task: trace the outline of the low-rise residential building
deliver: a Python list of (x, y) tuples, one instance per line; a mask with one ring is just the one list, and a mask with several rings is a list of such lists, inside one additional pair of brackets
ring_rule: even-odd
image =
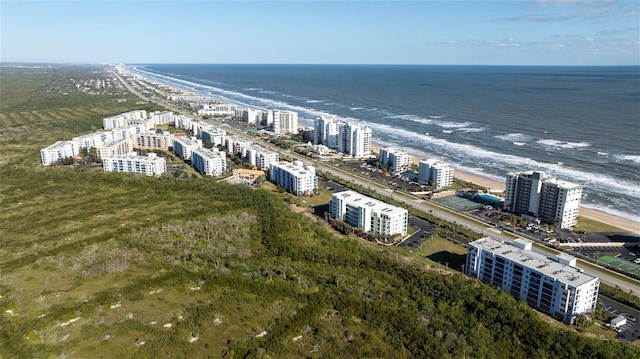
[(243, 149), (243, 158), (249, 161), (253, 166), (259, 170), (268, 170), (273, 162), (274, 163), (279, 162), (279, 153), (259, 146), (255, 146), (251, 146)]
[(45, 148), (41, 149), (41, 160), (43, 165), (50, 165), (56, 162), (65, 158), (73, 157), (79, 154), (79, 149), (77, 145), (74, 141), (57, 141), (57, 142)]
[(365, 232), (371, 231), (377, 234), (386, 235), (404, 235), (407, 233), (408, 213), (406, 209), (390, 205), (390, 204), (368, 197), (354, 191), (349, 190), (333, 194), (329, 203), (330, 211), (332, 218), (341, 220), (353, 227), (356, 227)]
[(224, 145), (224, 139), (226, 136), (226, 131), (212, 126), (208, 126), (200, 129), (200, 136), (202, 140), (203, 144), (210, 144), (214, 147), (221, 145)]
[(244, 181), (247, 183), (253, 183), (260, 177), (265, 175), (265, 172), (261, 170), (239, 169), (234, 169), (233, 172), (232, 180), (237, 182), (238, 181)]
[(103, 118), (103, 129), (111, 129), (129, 126), (133, 120), (145, 120), (148, 118), (146, 110), (135, 110), (128, 112), (124, 113), (111, 117)]
[(106, 145), (105, 144), (114, 140), (113, 133), (112, 131), (100, 131), (92, 133), (71, 138), (76, 145), (78, 149), (87, 148), (85, 149), (96, 148)]
[(269, 177), (270, 181), (282, 187), (297, 196), (316, 193), (318, 189), (318, 178), (316, 175), (314, 166), (304, 166), (301, 161), (289, 162), (282, 161), (271, 164), (269, 172)]
[(135, 135), (147, 132), (149, 129), (146, 122), (145, 123), (130, 125), (125, 127), (115, 128), (110, 132), (112, 132), (112, 136), (114, 140), (119, 140), (132, 137), (135, 137)]
[(153, 131), (148, 133), (137, 134), (134, 138), (134, 147), (141, 149), (160, 150), (169, 150), (169, 148), (173, 146), (174, 136), (168, 132), (164, 131), (160, 133)]
[(149, 113), (149, 117), (150, 122), (154, 127), (157, 125), (167, 124), (171, 123), (175, 123), (175, 119), (176, 115), (173, 112), (169, 111), (157, 111)]
[(131, 152), (124, 155), (120, 155), (103, 158), (103, 167), (105, 172), (120, 172), (142, 174), (149, 176), (159, 176), (166, 172), (166, 159), (159, 157), (154, 153), (149, 153), (145, 156), (139, 156), (136, 152)]
[(107, 143), (100, 147), (96, 147), (96, 154), (99, 159), (103, 159), (116, 156), (125, 155), (133, 151), (133, 138), (125, 138), (127, 139), (115, 140), (110, 141), (112, 142)]
[(202, 141), (199, 139), (191, 137), (178, 137), (174, 137), (173, 148), (174, 153), (180, 158), (186, 161), (191, 160), (192, 152), (197, 149), (202, 148)]
[(220, 176), (227, 170), (226, 154), (214, 148), (210, 149), (204, 148), (197, 148), (192, 151), (191, 158), (191, 165), (202, 174), (206, 176)]
[(560, 254), (553, 258), (532, 251), (532, 243), (523, 239), (517, 239), (511, 244), (506, 244), (490, 237), (486, 237), (469, 243), (465, 269), (466, 274), (472, 277), (477, 278), (488, 284), (497, 286), (519, 299), (526, 301), (529, 305), (566, 323), (574, 323), (577, 315), (588, 313), (594, 310), (597, 301), (599, 286), (598, 278), (585, 273), (582, 269), (576, 267), (576, 258), (565, 254)]
[(433, 185), (438, 190), (453, 184), (454, 169), (449, 166), (432, 159), (427, 159), (419, 161), (419, 181), (422, 183), (428, 183), (431, 181)]

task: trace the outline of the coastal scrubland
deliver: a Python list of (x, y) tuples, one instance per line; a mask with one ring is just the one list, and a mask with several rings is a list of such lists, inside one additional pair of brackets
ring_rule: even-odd
[[(99, 129), (102, 117), (149, 105), (136, 105), (137, 100), (123, 91), (110, 93), (67, 92), (64, 85), (79, 77), (109, 77), (100, 67), (55, 67), (47, 69), (0, 69), (0, 205), (0, 357), (106, 357), (226, 357), (260, 357), (501, 358), (640, 358), (638, 348), (616, 341), (590, 338), (564, 326), (548, 324), (539, 314), (507, 294), (456, 274), (444, 274), (400, 257), (402, 253), (370, 248), (349, 237), (338, 238), (322, 222), (292, 211), (283, 194), (267, 190), (216, 183), (209, 179), (159, 178), (102, 172), (101, 168), (81, 166), (39, 166), (39, 149), (57, 141)], [(427, 257), (439, 251), (435, 247), (420, 252)], [(456, 251), (443, 245), (442, 251)]]

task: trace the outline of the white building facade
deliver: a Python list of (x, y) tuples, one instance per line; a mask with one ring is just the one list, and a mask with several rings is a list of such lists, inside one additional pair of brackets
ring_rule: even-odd
[(577, 223), (583, 188), (581, 185), (561, 180), (548, 176), (542, 172), (527, 171), (529, 172), (510, 173), (506, 176), (504, 197), (505, 197), (503, 210), (515, 213), (531, 215), (546, 223), (552, 224), (564, 229), (574, 227)]
[(106, 129), (110, 129), (129, 126), (134, 121), (142, 121), (148, 118), (146, 110), (135, 110), (128, 112), (124, 113), (111, 117), (103, 118), (103, 127), (106, 131)]
[(269, 171), (269, 180), (297, 196), (316, 193), (318, 189), (318, 178), (316, 175), (314, 166), (304, 166), (301, 161), (289, 162), (282, 161), (271, 164)]
[(77, 145), (74, 141), (57, 141), (57, 142), (41, 150), (41, 160), (43, 165), (50, 165), (58, 161), (69, 157), (73, 157), (79, 154), (79, 149)]
[(396, 174), (405, 172), (410, 169), (411, 161), (411, 156), (405, 152), (392, 147), (380, 148), (379, 160), (379, 164), (382, 169), (388, 165), (393, 173)]
[(454, 169), (449, 166), (432, 159), (426, 159), (419, 161), (419, 181), (422, 183), (428, 183), (431, 181), (436, 189), (441, 189), (453, 184)]
[(519, 299), (526, 301), (529, 305), (566, 323), (574, 323), (577, 315), (588, 313), (594, 310), (597, 301), (599, 286), (598, 278), (587, 274), (575, 266), (576, 259), (566, 254), (560, 254), (554, 258), (548, 257), (532, 251), (532, 243), (523, 239), (515, 240), (512, 245), (506, 244), (489, 237), (485, 237), (469, 243), (465, 269), (466, 274), (488, 284), (497, 286)]
[(105, 172), (118, 172), (142, 174), (149, 176), (158, 176), (166, 172), (166, 159), (159, 157), (154, 153), (150, 153), (145, 156), (138, 156), (134, 151), (125, 155), (114, 156), (103, 159), (103, 167)]
[(202, 148), (202, 140), (190, 137), (174, 137), (173, 148), (174, 153), (179, 157), (184, 160), (191, 160), (192, 152), (197, 149)]
[(134, 137), (134, 147), (142, 149), (163, 150), (169, 150), (173, 145), (174, 136), (168, 132), (156, 133), (158, 132), (150, 132), (139, 134)]
[(346, 149), (344, 152), (355, 158), (359, 158), (366, 157), (371, 155), (371, 144), (372, 130), (367, 126), (360, 124), (348, 124), (342, 127), (342, 131), (346, 131)]
[(216, 149), (197, 148), (193, 150), (191, 156), (191, 165), (202, 174), (206, 176), (220, 176), (227, 170), (226, 154)]
[(127, 139), (114, 140), (96, 148), (96, 154), (99, 159), (104, 159), (110, 157), (116, 156), (125, 155), (133, 151), (133, 138), (125, 138)]
[(385, 235), (405, 235), (407, 232), (408, 212), (405, 208), (396, 207), (386, 203), (363, 195), (353, 191), (343, 191), (332, 195), (329, 205), (332, 218), (341, 220), (353, 227), (357, 227), (365, 232), (373, 231), (375, 233)]
[(280, 135), (289, 134), (298, 134), (298, 113), (293, 111), (279, 110), (272, 110), (273, 122), (273, 131), (276, 136)]

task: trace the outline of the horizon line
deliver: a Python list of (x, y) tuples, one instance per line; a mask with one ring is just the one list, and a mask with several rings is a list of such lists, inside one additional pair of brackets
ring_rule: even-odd
[(586, 67), (640, 67), (640, 64), (548, 64), (477, 64), (435, 63), (428, 64), (426, 63), (409, 63), (405, 64), (399, 63), (262, 63), (256, 62), (252, 63), (248, 62), (183, 62), (88, 62), (59, 62), (37, 61), (0, 61), (0, 66), (9, 65), (75, 65), (114, 66), (120, 64), (129, 66), (134, 65), (235, 65), (268, 66), (458, 66), (462, 67), (466, 66), (483, 67)]

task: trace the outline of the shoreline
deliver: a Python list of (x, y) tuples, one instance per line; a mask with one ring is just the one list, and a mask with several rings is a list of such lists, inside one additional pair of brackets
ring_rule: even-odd
[[(608, 224), (637, 235), (640, 235), (640, 219), (635, 221), (608, 213), (604, 211), (586, 207), (581, 204), (579, 216)], [(465, 171), (458, 168), (454, 168), (454, 177), (464, 181), (473, 183), (487, 188), (498, 193), (503, 192), (505, 184), (492, 178)], [(196, 92), (183, 89), (174, 85), (163, 83), (150, 79), (145, 76), (135, 73), (125, 68), (124, 70), (132, 75), (139, 76), (152, 83), (163, 86), (167, 86), (184, 94), (205, 96), (214, 99), (214, 96), (206, 96)], [(421, 158), (414, 154), (408, 152), (411, 157), (411, 162), (417, 166)], [(371, 148), (372, 152), (379, 153), (379, 149), (384, 146), (377, 143), (372, 143)], [(308, 119), (301, 119), (299, 125), (314, 127), (306, 123)]]
[[(634, 234), (640, 235), (640, 221), (634, 221), (598, 210), (580, 205), (579, 217), (583, 217), (614, 226)], [(486, 177), (455, 168), (454, 171), (454, 177), (464, 181), (479, 185), (487, 188), (491, 191), (499, 194), (504, 191), (505, 183)], [(418, 165), (421, 158), (413, 154), (409, 153), (412, 164)], [(376, 143), (371, 145), (372, 152), (379, 153), (382, 146)]]

